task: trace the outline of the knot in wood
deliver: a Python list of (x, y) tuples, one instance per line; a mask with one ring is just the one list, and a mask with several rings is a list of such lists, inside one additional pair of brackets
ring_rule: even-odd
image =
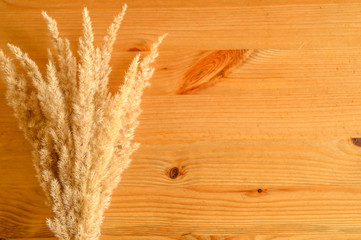
[(176, 177), (179, 175), (179, 171), (178, 167), (174, 167), (170, 169), (169, 172), (169, 177), (172, 179), (178, 178)]
[(360, 147), (361, 147), (361, 139), (359, 138), (351, 138), (352, 143), (357, 146)]

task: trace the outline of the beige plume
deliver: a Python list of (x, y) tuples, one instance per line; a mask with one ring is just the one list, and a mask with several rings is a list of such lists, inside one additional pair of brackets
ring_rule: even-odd
[[(141, 112), (140, 105), (143, 91), (148, 85), (155, 68), (151, 66), (158, 54), (158, 47), (166, 35), (160, 36), (150, 49), (150, 54), (142, 58), (138, 54), (130, 64), (123, 83), (113, 96), (108, 90), (109, 75), (111, 71), (109, 65), (111, 54), (118, 30), (126, 12), (127, 6), (126, 4), (110, 26), (100, 48), (94, 47), (94, 35), (88, 10), (84, 7), (83, 16), (83, 35), (79, 38), (78, 59), (72, 53), (69, 40), (60, 37), (56, 21), (43, 12), (42, 14), (48, 26), (55, 53), (48, 50), (49, 60), (44, 78), (36, 63), (16, 46), (8, 44), (9, 49), (20, 64), (22, 71), (18, 71), (12, 59), (8, 57), (0, 49), (0, 68), (4, 82), (7, 86), (6, 97), (18, 120), (20, 129), (24, 132), (26, 139), (33, 145), (33, 163), (37, 173), (37, 177), (47, 197), (47, 201), (53, 210), (54, 216), (47, 220), (47, 225), (57, 238), (64, 240), (94, 240), (99, 239), (104, 210), (109, 206), (111, 193), (120, 180), (121, 173), (129, 166), (131, 155), (140, 145), (133, 142), (134, 131), (138, 125), (138, 117)], [(34, 86), (34, 90), (28, 89), (28, 80)]]

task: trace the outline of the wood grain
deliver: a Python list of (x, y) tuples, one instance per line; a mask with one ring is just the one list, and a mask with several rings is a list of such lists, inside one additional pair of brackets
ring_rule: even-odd
[[(205, 142), (191, 142), (180, 144), (144, 144), (135, 155), (132, 167), (125, 172), (119, 188), (115, 191), (111, 208), (107, 211), (103, 231), (105, 235), (126, 236), (178, 235), (187, 232), (200, 235), (239, 234), (247, 233), (264, 234), (360, 234), (361, 210), (359, 202), (361, 201), (360, 178), (361, 171), (360, 158), (361, 150), (348, 139), (342, 140), (289, 140), (256, 140)], [(8, 169), (3, 174), (3, 180), (0, 186), (0, 194), (8, 197), (0, 199), (0, 206), (2, 210), (0, 230), (7, 238), (51, 236), (44, 224), (44, 219), (51, 215), (50, 211), (43, 203), (43, 194), (35, 179), (30, 160), (30, 151), (25, 154), (15, 150), (19, 144), (9, 145), (9, 159), (1, 161), (0, 169)], [(172, 179), (167, 175), (168, 169), (178, 167), (181, 173), (178, 178)]]
[(246, 50), (223, 50), (213, 51), (209, 53), (203, 58), (199, 59), (184, 75), (183, 82), (176, 92), (178, 94), (188, 94), (197, 92), (203, 89), (208, 88), (214, 85), (219, 81), (227, 77), (229, 73), (233, 70), (239, 65), (245, 62), (250, 56), (254, 52), (251, 50)]
[[(235, 62), (227, 74), (218, 74), (219, 80), (209, 87), (205, 87), (196, 91), (196, 95), (204, 95), (253, 97), (259, 95), (266, 97), (292, 97), (296, 98), (309, 95), (327, 98), (336, 98), (340, 96), (348, 96), (356, 99), (361, 89), (361, 67), (361, 58), (361, 48), (347, 49), (302, 49), (296, 50), (262, 49), (251, 50), (241, 49), (240, 52), (253, 52), (250, 56), (244, 54), (245, 59)], [(221, 73), (227, 63), (232, 63), (232, 55), (223, 54), (223, 63), (216, 59), (212, 61), (208, 56), (216, 53), (218, 51), (195, 51), (187, 50), (181, 51), (163, 50), (166, 41), (161, 47), (160, 55), (155, 64), (156, 70), (151, 82), (152, 86), (146, 89), (145, 96), (161, 96), (178, 95), (179, 88), (191, 88), (193, 85), (184, 85), (184, 79), (195, 79), (199, 72), (193, 70), (197, 67), (204, 69), (212, 69), (215, 71), (198, 79), (197, 86), (217, 75), (213, 72)], [(134, 51), (121, 51), (118, 47), (113, 54), (111, 62), (113, 70), (110, 76), (110, 90), (115, 91), (121, 82), (132, 58), (138, 53)], [(29, 49), (29, 54), (36, 62), (44, 73), (47, 61), (46, 49)], [(4, 84), (0, 84), (1, 96), (4, 96)], [(146, 50), (141, 50), (142, 55), (148, 54)], [(226, 53), (234, 50), (221, 50)], [(46, 36), (42, 36), (45, 40), (50, 41)], [(189, 92), (186, 94), (195, 94)]]
[[(212, 186), (216, 189), (224, 187), (241, 187), (253, 186), (254, 188), (261, 187), (289, 185), (299, 186), (312, 185), (358, 186), (361, 182), (359, 178), (361, 162), (359, 158), (361, 154), (360, 147), (354, 145), (350, 139), (338, 140), (334, 139), (312, 140), (288, 139), (284, 140), (221, 140), (209, 142), (205, 141), (191, 141), (180, 143), (144, 143), (135, 155), (133, 164), (124, 175), (122, 184), (129, 186), (162, 186), (171, 187), (175, 186), (184, 187)], [(35, 180), (34, 173), (30, 159), (31, 155), (31, 150), (25, 140), (8, 142), (6, 147), (7, 155), (0, 163), (0, 169), (8, 169), (2, 173), (1, 188), (6, 189), (12, 186), (16, 188), (36, 188), (38, 184)], [(169, 179), (168, 170), (174, 167), (179, 168), (180, 174), (176, 179)], [(19, 146), (24, 146), (22, 151), (18, 151)]]
[[(186, 51), (180, 53), (176, 51), (167, 51), (161, 52), (159, 60), (156, 65), (157, 70), (151, 82), (153, 87), (146, 89), (143, 105), (144, 112), (141, 117), (142, 123), (136, 134), (154, 140), (161, 138), (167, 140), (171, 138), (179, 140), (198, 138), (207, 139), (230, 138), (300, 138), (347, 137), (360, 136), (361, 122), (360, 106), (361, 78), (361, 73), (360, 69), (361, 61), (358, 57), (361, 53), (361, 49), (284, 50), (257, 50), (243, 62), (238, 63), (229, 73), (209, 86), (209, 80), (221, 72), (225, 65), (221, 64), (217, 65), (205, 64), (206, 68), (213, 68), (214, 72), (206, 76), (196, 81), (197, 90), (196, 94), (189, 91), (181, 96), (178, 94), (179, 88), (192, 89), (195, 83), (183, 79), (196, 79), (197, 73), (190, 74), (195, 67), (201, 65), (213, 51)], [(114, 71), (111, 76), (110, 85), (113, 92), (122, 81), (124, 72), (134, 52), (115, 52), (113, 60)], [(3, 99), (0, 103), (0, 109), (3, 113), (1, 120), (4, 127), (12, 126), (17, 129), (10, 109)], [(0, 99), (4, 98), (4, 85), (0, 85)], [(37, 58), (41, 66), (45, 66), (45, 58)]]
[[(99, 239), (104, 240), (301, 240), (305, 239), (312, 240), (358, 240), (360, 237), (353, 235), (293, 235), (280, 234), (276, 235), (201, 235), (191, 234), (187, 233), (189, 234), (184, 234), (180, 236), (119, 236), (116, 237), (112, 236), (103, 236)], [(13, 240), (55, 240), (55, 238), (10, 238)]]
[[(361, 238), (361, 149), (361, 55), (361, 1), (343, 0), (275, 0), (263, 1), (241, 0), (218, 1), (214, 0), (195, 1), (167, 0), (129, 0), (129, 9), (119, 35), (111, 63), (113, 70), (110, 81), (110, 91), (116, 91), (132, 58), (138, 51), (145, 55), (158, 35), (168, 32), (168, 36), (161, 47), (155, 74), (143, 98), (141, 123), (136, 133), (136, 139), (141, 145), (115, 193), (103, 225), (103, 240), (172, 240), (337, 240)], [(44, 195), (37, 183), (30, 158), (32, 150), (19, 130), (11, 109), (6, 105), (4, 83), (0, 86), (0, 239), (54, 239), (45, 225), (45, 218), (52, 216), (50, 209), (44, 202)], [(4, 48), (8, 41), (19, 46), (37, 62), (43, 72), (46, 61), (46, 48), (50, 47), (45, 24), (39, 12), (43, 9), (58, 20), (61, 34), (69, 38), (75, 51), (81, 29), (81, 8), (87, 4), (94, 24), (95, 42), (99, 44), (108, 24), (121, 7), (121, 3), (113, 0), (66, 1), (22, 0), (0, 0), (0, 48)]]
[[(135, 44), (141, 44), (154, 40), (156, 36), (169, 31), (168, 41), (164, 49), (200, 49), (204, 50), (217, 49), (301, 48), (360, 47), (359, 34), (361, 30), (361, 16), (358, 12), (361, 8), (361, 3), (357, 1), (309, 1), (283, 1), (278, 0), (250, 2), (252, 1), (232, 1), (223, 5), (212, 0), (213, 4), (207, 5), (207, 2), (193, 5), (189, 3), (184, 4), (180, 1), (152, 1), (144, 6), (142, 1), (138, 0), (128, 2), (130, 8), (120, 32), (121, 38), (118, 42), (125, 49), (129, 49)], [(73, 41), (78, 37), (81, 26), (73, 23), (80, 22), (80, 8), (85, 5), (85, 1), (76, 1), (72, 4), (65, 0), (52, 2), (41, 0), (31, 1), (17, 1), (8, 0), (0, 2), (0, 29), (4, 29), (0, 42), (0, 46), (10, 41), (16, 44), (20, 43), (29, 48), (43, 49), (45, 42), (41, 37), (46, 34), (45, 24), (39, 13), (41, 9), (48, 10), (49, 14), (57, 19), (61, 27), (61, 31)], [(110, 0), (98, 2), (93, 0), (86, 4), (89, 8), (94, 21), (95, 34), (104, 33), (107, 25), (111, 22), (112, 16), (119, 12), (121, 7), (118, 1)], [(21, 41), (25, 38), (30, 40)]]

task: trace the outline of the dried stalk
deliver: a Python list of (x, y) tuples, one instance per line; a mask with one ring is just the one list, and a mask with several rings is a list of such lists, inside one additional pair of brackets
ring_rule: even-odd
[[(134, 131), (138, 125), (138, 117), (141, 111), (140, 105), (142, 92), (148, 85), (155, 68), (150, 66), (158, 55), (158, 48), (165, 35), (161, 36), (151, 48), (149, 55), (141, 59), (139, 53), (132, 61), (125, 75), (124, 82), (113, 96), (108, 90), (109, 75), (111, 71), (109, 63), (117, 32), (125, 14), (128, 5), (124, 5), (121, 13), (115, 17), (113, 22), (109, 27), (101, 48), (95, 48), (93, 44), (94, 38), (88, 10), (84, 7), (83, 16), (83, 35), (79, 40), (78, 61), (71, 51), (69, 41), (60, 37), (56, 21), (43, 12), (43, 16), (46, 20), (56, 54), (54, 56), (48, 49), (49, 57), (45, 80), (40, 72), (37, 64), (17, 47), (8, 43), (9, 48), (19, 62), (26, 75), (18, 72), (14, 63), (0, 49), (0, 69), (3, 73), (3, 79), (7, 86), (6, 97), (18, 120), (20, 129), (24, 132), (26, 139), (33, 145), (33, 161), (39, 182), (55, 215), (47, 221), (47, 225), (57, 238), (64, 240), (92, 240), (99, 239), (104, 210), (109, 206), (111, 193), (120, 180), (121, 173), (129, 166), (131, 154), (138, 148), (139, 144), (133, 142)], [(28, 79), (33, 83), (34, 91), (27, 88)]]

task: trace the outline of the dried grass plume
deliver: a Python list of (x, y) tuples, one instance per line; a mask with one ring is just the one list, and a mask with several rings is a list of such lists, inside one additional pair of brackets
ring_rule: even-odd
[[(115, 17), (113, 22), (109, 27), (101, 47), (93, 47), (94, 38), (88, 10), (84, 7), (83, 16), (83, 35), (79, 38), (78, 59), (72, 53), (68, 39), (60, 37), (56, 21), (43, 12), (42, 14), (47, 23), (55, 53), (48, 50), (49, 59), (46, 68), (46, 75), (42, 75), (36, 63), (32, 60), (16, 46), (9, 44), (7, 45), (22, 68), (18, 70), (12, 59), (8, 57), (0, 49), (0, 69), (7, 87), (6, 97), (19, 122), (19, 126), (33, 147), (33, 163), (37, 173), (37, 177), (53, 210), (54, 216), (47, 220), (47, 225), (57, 238), (64, 240), (92, 240), (99, 239), (104, 210), (109, 206), (111, 193), (120, 181), (121, 173), (129, 166), (131, 154), (138, 148), (139, 144), (133, 142), (133, 136), (138, 123), (138, 117), (141, 112), (140, 106), (143, 89), (148, 86), (154, 69), (151, 65), (159, 54), (157, 50), (165, 35), (158, 38), (151, 48), (149, 54), (141, 59), (139, 53), (132, 61), (125, 75), (124, 82), (115, 94), (109, 93), (108, 88), (110, 70), (109, 63), (117, 33), (128, 5), (124, 5), (120, 14)], [(29, 81), (34, 85), (33, 89), (28, 87)]]

